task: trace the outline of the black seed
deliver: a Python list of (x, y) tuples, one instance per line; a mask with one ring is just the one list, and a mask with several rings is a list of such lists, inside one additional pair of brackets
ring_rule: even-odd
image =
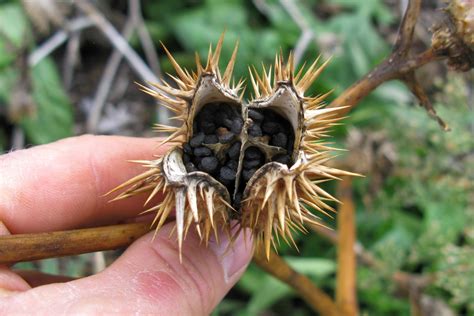
[(280, 154), (273, 156), (272, 161), (273, 161), (288, 165), (292, 162), (291, 161), (290, 155)]
[(235, 180), (236, 176), (236, 172), (230, 168), (225, 166), (220, 169), (220, 178), (221, 178), (226, 181), (231, 181)]
[(203, 121), (202, 121), (200, 125), (201, 131), (205, 133), (206, 134), (212, 134), (215, 132), (216, 128), (215, 124), (212, 122), (205, 120)]
[(261, 128), (257, 124), (253, 124), (249, 127), (248, 132), (248, 134), (253, 137), (261, 137), (263, 135), (262, 132)]
[(217, 126), (224, 126), (224, 121), (229, 118), (228, 117), (227, 113), (225, 113), (224, 111), (220, 111), (216, 113), (214, 113), (214, 122), (216, 125)]
[(243, 122), (241, 118), (235, 118), (232, 122), (230, 129), (234, 134), (240, 134), (241, 130), (242, 132)]
[(280, 130), (280, 124), (271, 121), (267, 121), (263, 123), (262, 128), (262, 129), (264, 133), (272, 135), (278, 133)]
[(185, 163), (185, 164), (191, 161), (191, 156), (189, 154), (185, 153), (184, 152), (182, 159), (183, 157), (183, 163)]
[(238, 166), (238, 162), (235, 160), (229, 160), (226, 164), (226, 166), (235, 171), (237, 170)]
[(187, 143), (186, 142), (183, 146), (183, 151), (188, 154), (192, 154), (192, 150), (193, 151), (191, 146)]
[(258, 148), (254, 147), (249, 147), (245, 152), (245, 159), (251, 160), (260, 159), (261, 159), (263, 155), (261, 151)]
[(231, 145), (231, 146), (228, 150), (227, 155), (228, 153), (229, 158), (234, 159), (238, 159), (240, 152), (241, 142), (235, 142), (235, 143)]
[(257, 122), (261, 122), (264, 118), (263, 114), (262, 114), (255, 110), (250, 109), (248, 113), (248, 115), (253, 121)]
[(256, 171), (258, 169), (254, 168), (252, 169), (244, 169), (242, 173), (243, 179), (246, 181), (248, 181), (253, 175)]
[(287, 135), (281, 132), (277, 133), (278, 134), (273, 135), (270, 143), (271, 145), (280, 147), (285, 148), (286, 148), (288, 139)]
[(260, 165), (261, 165), (261, 161), (260, 159), (257, 159), (253, 160), (244, 160), (243, 163), (244, 168), (248, 169), (255, 168)]
[(197, 133), (198, 126), (198, 122), (195, 120), (193, 123), (193, 133)]
[(206, 135), (203, 142), (206, 144), (214, 144), (219, 142), (219, 140), (217, 136), (215, 135)]
[(212, 155), (212, 150), (206, 147), (196, 147), (193, 152), (195, 156), (199, 157), (203, 157)]
[(198, 171), (198, 170), (192, 162), (189, 162), (185, 164), (185, 169), (186, 167), (187, 172), (191, 172)]
[(229, 132), (224, 134), (220, 136), (219, 137), (219, 142), (224, 144), (229, 143), (232, 141), (235, 135), (233, 133)]
[(189, 142), (190, 146), (194, 148), (199, 146), (202, 145), (203, 142), (205, 137), (204, 133), (200, 132), (202, 133), (199, 133), (193, 137), (191, 139)]
[(205, 172), (209, 173), (213, 173), (217, 170), (218, 166), (218, 159), (215, 157), (204, 157), (201, 161), (201, 162), (198, 166), (199, 169)]
[(233, 121), (231, 119), (227, 118), (223, 120), (223, 126), (230, 130), (232, 127)]

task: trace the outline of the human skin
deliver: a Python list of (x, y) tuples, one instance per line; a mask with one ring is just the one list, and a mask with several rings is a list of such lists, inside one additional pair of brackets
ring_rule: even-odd
[[(251, 242), (239, 236), (230, 251), (227, 251), (228, 240), (223, 233), (218, 243), (211, 241), (206, 248), (193, 231), (189, 233), (183, 244), (183, 260), (180, 264), (176, 238), (170, 235), (173, 223), (164, 226), (152, 241), (152, 232), (135, 241), (114, 263), (98, 274), (75, 280), (64, 277), (46, 275), (36, 272), (15, 271), (6, 266), (0, 266), (0, 315), (28, 313), (53, 315), (60, 314), (105, 314), (208, 315), (237, 281), (245, 270), (252, 256)], [(44, 232), (120, 223), (134, 217), (143, 210), (142, 206), (147, 196), (139, 196), (108, 204), (109, 197), (102, 196), (116, 186), (143, 171), (143, 167), (127, 162), (127, 160), (152, 159), (152, 155), (161, 155), (167, 147), (157, 148), (157, 139), (145, 139), (111, 136), (82, 136), (62, 140), (54, 143), (17, 151), (0, 156), (0, 235), (23, 233)]]

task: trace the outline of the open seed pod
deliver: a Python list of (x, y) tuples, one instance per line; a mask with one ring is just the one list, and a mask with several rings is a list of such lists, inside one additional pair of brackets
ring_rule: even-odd
[(333, 210), (327, 201), (338, 201), (318, 186), (321, 182), (351, 173), (324, 166), (331, 149), (321, 142), (329, 128), (340, 119), (334, 114), (339, 108), (324, 109), (322, 105), (325, 96), (309, 97), (303, 96), (327, 63), (318, 68), (318, 59), (306, 69), (302, 68), (295, 74), (292, 54), (286, 64), (281, 55), (277, 55), (274, 66), (258, 74), (255, 68), (250, 74), (255, 99), (249, 102), (243, 102), (243, 80), (232, 86), (231, 82), (238, 44), (223, 74), (219, 70), (219, 58), (223, 40), (222, 35), (214, 51), (210, 48), (206, 65), (202, 66), (198, 55), (196, 59), (197, 71), (190, 73), (179, 66), (167, 50), (178, 77), (173, 76), (177, 89), (168, 84), (153, 84), (153, 88), (142, 87), (144, 91), (158, 99), (165, 106), (175, 113), (178, 127), (161, 125), (156, 126), (158, 131), (172, 133), (165, 141), (174, 145), (164, 156), (152, 161), (138, 161), (150, 169), (113, 190), (125, 189), (116, 199), (122, 199), (139, 193), (150, 192), (147, 204), (158, 194), (165, 196), (160, 204), (151, 206), (147, 211), (157, 212), (154, 223), (158, 231), (172, 211), (176, 209), (176, 230), (180, 249), (189, 227), (194, 226), (203, 241), (207, 242), (213, 232), (223, 228), (231, 236), (231, 219), (243, 228), (251, 228), (255, 243), (263, 243), (268, 258), (274, 235), (294, 244), (291, 231), (298, 230), (304, 231), (304, 223), (321, 224), (319, 218), (311, 212), (315, 210), (325, 214)]

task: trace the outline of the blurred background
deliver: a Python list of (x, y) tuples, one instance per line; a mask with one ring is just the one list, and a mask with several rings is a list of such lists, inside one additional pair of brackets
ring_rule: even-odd
[[(297, 63), (311, 62), (319, 55), (333, 60), (309, 92), (315, 94), (333, 90), (329, 101), (365, 74), (390, 53), (407, 0), (279, 0), (96, 1), (82, 7), (69, 1), (40, 0), (34, 1), (0, 0), (0, 152), (7, 152), (86, 133), (151, 137), (153, 123), (167, 121), (168, 114), (150, 97), (139, 91), (135, 82), (168, 80), (164, 74), (174, 72), (160, 44), (164, 43), (183, 67), (194, 70), (194, 51), (205, 57), (210, 43), (216, 43), (221, 31), (226, 30), (222, 64), (228, 60), (236, 40), (241, 40), (234, 78), (247, 77), (249, 65), (272, 64), (276, 52), (294, 50)], [(367, 315), (406, 315), (411, 313), (431, 311), (430, 315), (474, 315), (474, 72), (453, 73), (443, 63), (431, 63), (417, 72), (439, 114), (453, 130), (445, 133), (424, 111), (406, 88), (396, 81), (384, 84), (362, 102), (332, 133), (335, 147), (349, 149), (337, 157), (351, 170), (367, 176), (353, 181), (354, 199), (357, 217), (357, 288), (360, 312)], [(215, 315), (311, 315), (311, 311), (291, 289), (252, 265), (242, 279), (215, 311)], [(284, 245), (278, 251), (295, 269), (307, 275), (329, 294), (335, 293), (336, 249), (326, 232), (311, 231), (296, 237), (299, 252)], [(116, 258), (121, 251), (108, 252), (19, 264), (15, 267), (80, 277), (99, 271)], [(424, 1), (421, 16), (415, 31), (415, 52), (420, 52), (431, 44), (430, 28), (439, 16), (443, 1)], [(335, 227), (335, 220), (324, 218), (328, 226)], [(130, 48), (118, 51), (124, 42), (129, 42)], [(334, 194), (335, 186), (331, 183), (325, 188)]]

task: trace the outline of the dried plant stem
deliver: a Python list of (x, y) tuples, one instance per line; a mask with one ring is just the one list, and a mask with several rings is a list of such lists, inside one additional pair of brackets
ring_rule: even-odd
[[(118, 70), (123, 57), (123, 54), (118, 50), (114, 50), (111, 56), (108, 60), (107, 64), (101, 78), (98, 88), (94, 97), (93, 105), (87, 120), (87, 131), (91, 133), (97, 133), (98, 126), (102, 112)], [(128, 41), (132, 37), (135, 24), (132, 17), (129, 17), (123, 29), (122, 34), (123, 38)]]
[(160, 82), (159, 78), (153, 73), (140, 57), (130, 46), (127, 42), (106, 18), (88, 1), (83, 0), (81, 1), (76, 1), (75, 5), (88, 16), (94, 25), (104, 34), (114, 47), (116, 49), (121, 52), (132, 68), (140, 77), (143, 80), (149, 82)]
[[(129, 15), (121, 35), (124, 41), (128, 42), (134, 32), (137, 32), (146, 56), (151, 68), (150, 73), (154, 73), (158, 76), (157, 80), (162, 77), (159, 61), (153, 42), (143, 20), (141, 13), (141, 9), (140, 0), (128, 0), (129, 11)], [(102, 112), (109, 94), (124, 54), (122, 49), (121, 51), (115, 44), (116, 47), (108, 61), (104, 71), (98, 88), (95, 95), (93, 105), (87, 121), (87, 132), (96, 133)], [(158, 109), (160, 122), (165, 123), (169, 116), (166, 108), (160, 106)], [(114, 32), (111, 32), (109, 38), (111, 40), (119, 38), (113, 36)], [(95, 11), (91, 10), (89, 14), (99, 13), (96, 8)], [(103, 33), (107, 29), (105, 23), (103, 27)], [(128, 60), (131, 60), (129, 56)]]
[(269, 261), (266, 257), (264, 249), (257, 249), (254, 255), (254, 262), (265, 271), (290, 286), (317, 312), (322, 315), (340, 315), (336, 305), (332, 299), (323, 291), (314, 285), (314, 284), (310, 279), (294, 270), (279, 256), (273, 252), (271, 252)]
[[(30, 261), (92, 252), (116, 249), (127, 246), (140, 237), (150, 231), (150, 223), (135, 223), (83, 229), (43, 233), (0, 236), (0, 264), (5, 264)], [(254, 261), (263, 269), (283, 282), (295, 289), (308, 304), (322, 315), (338, 315), (334, 301), (325, 293), (314, 285), (307, 277), (294, 270), (280, 257), (272, 252), (268, 261), (263, 251), (258, 251), (254, 256)]]
[(354, 245), (356, 240), (355, 217), (355, 208), (352, 196), (352, 179), (344, 176), (339, 184), (339, 198), (342, 203), (338, 211), (337, 217), (339, 236), (337, 243), (337, 249), (338, 253), (337, 258), (336, 302), (339, 310), (345, 315), (358, 315), (356, 284), (356, 257), (354, 249)]
[(135, 223), (75, 230), (30, 234), (21, 234), (5, 236), (0, 236), (0, 264), (21, 262), (86, 253), (106, 250), (110, 250), (128, 246), (135, 240), (149, 231), (150, 231), (150, 223)]
[(328, 106), (333, 107), (348, 106), (340, 110), (338, 114), (343, 117), (365, 97), (384, 82), (396, 79), (404, 82), (428, 113), (430, 117), (437, 121), (440, 126), (446, 131), (450, 128), (437, 114), (421, 86), (416, 80), (415, 74), (415, 70), (430, 62), (441, 59), (446, 57), (430, 48), (414, 57), (410, 57), (410, 50), (412, 46), (414, 30), (421, 8), (421, 0), (410, 0), (401, 24), (395, 45), (390, 56), (360, 80), (347, 89)]
[(338, 114), (342, 116), (346, 114), (352, 109), (365, 97), (383, 83), (390, 80), (402, 78), (406, 74), (430, 62), (441, 59), (444, 57), (437, 55), (431, 48), (416, 56), (408, 59), (402, 59), (396, 58), (392, 55), (371, 71), (360, 80), (347, 89), (334, 100), (330, 103), (329, 108), (344, 106), (348, 106), (338, 111)]
[(36, 65), (42, 60), (66, 41), (69, 37), (69, 33), (73, 33), (89, 27), (93, 25), (91, 20), (86, 17), (80, 17), (72, 20), (68, 22), (65, 30), (61, 30), (57, 32), (41, 45), (31, 53), (28, 57), (28, 63), (30, 67), (34, 67)]

